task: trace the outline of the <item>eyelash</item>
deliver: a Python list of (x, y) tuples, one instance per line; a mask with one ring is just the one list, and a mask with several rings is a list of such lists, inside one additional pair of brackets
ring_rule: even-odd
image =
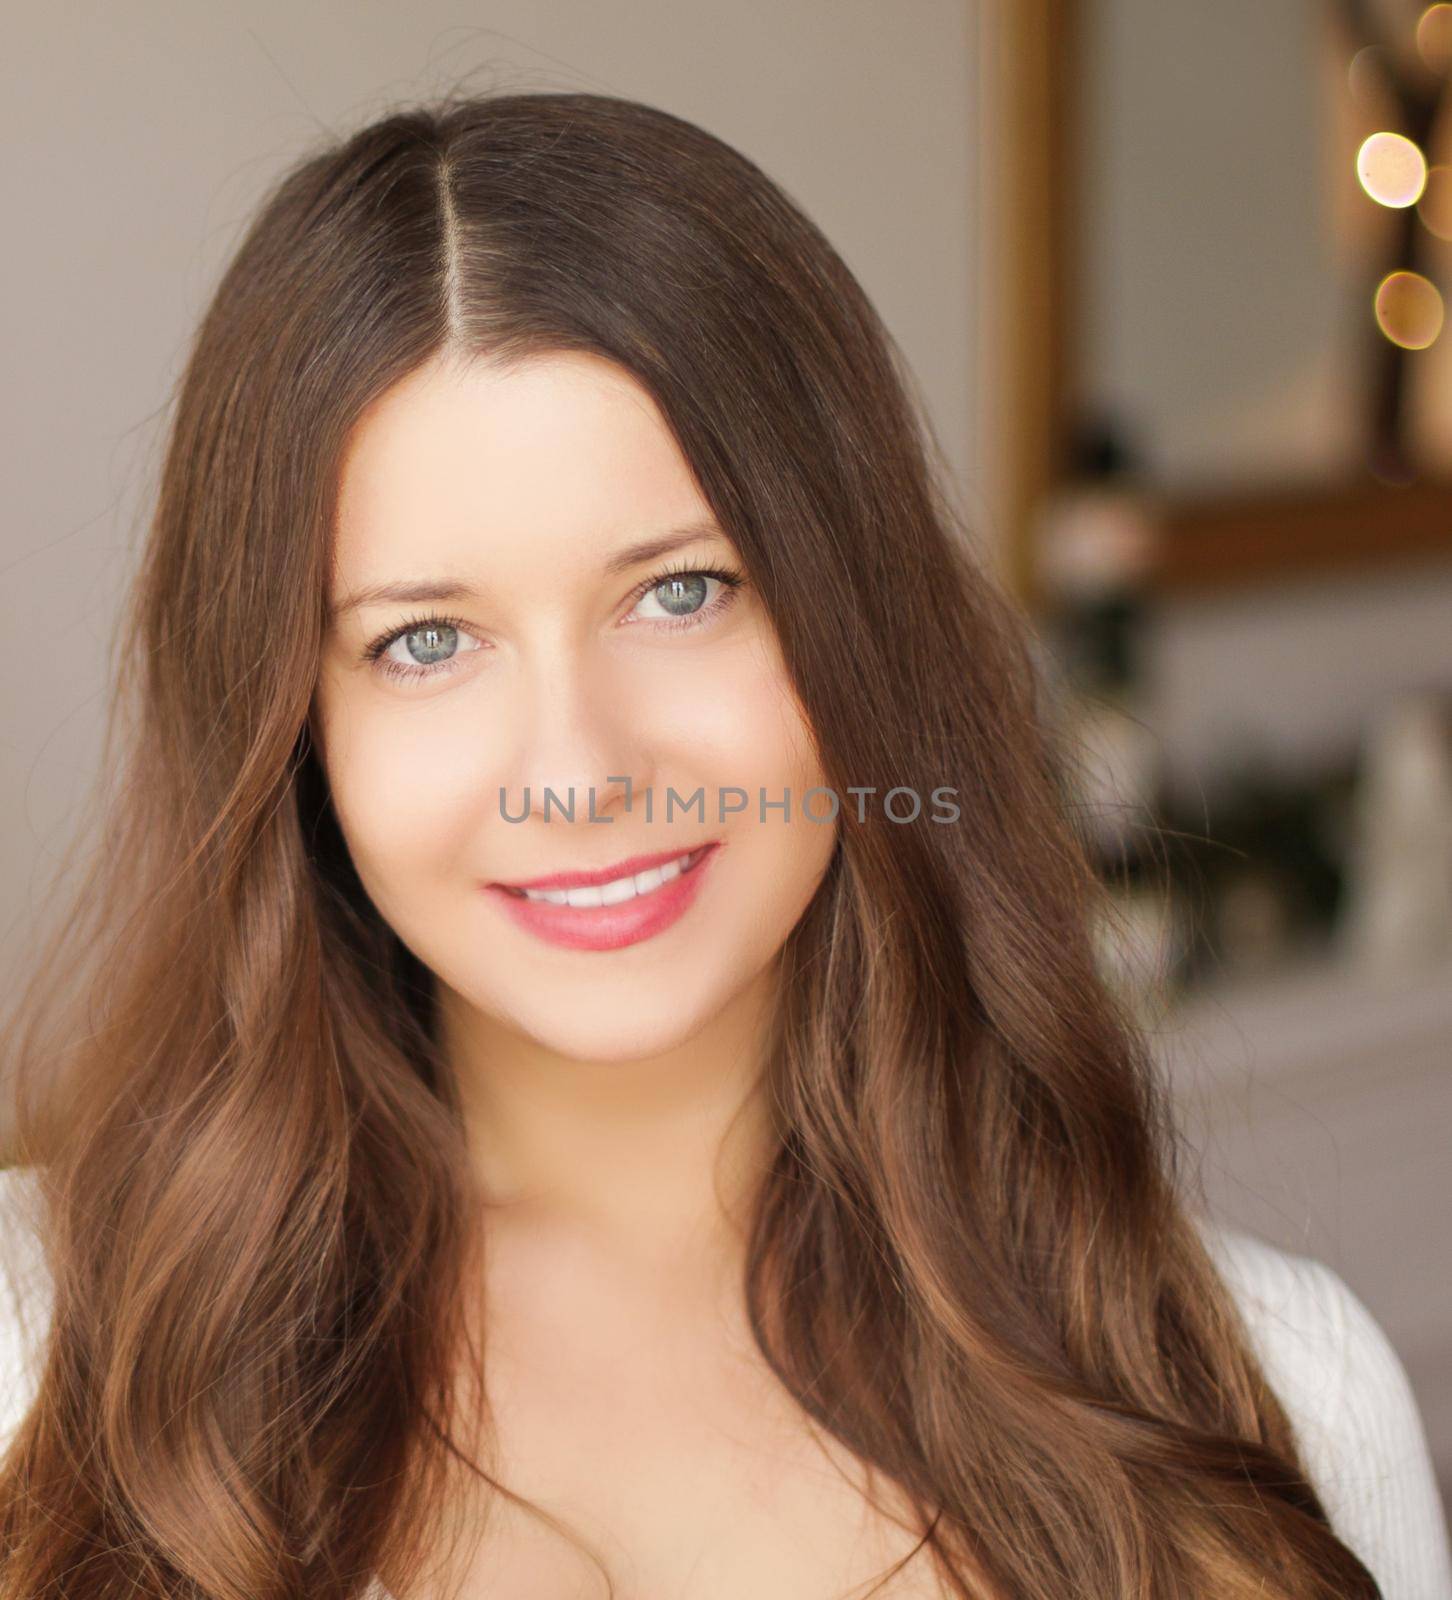
[[(682, 564), (661, 569), (637, 587), (630, 597), (632, 610), (654, 589), (678, 576), (698, 576), (717, 579), (723, 586), (723, 592), (696, 612), (669, 620), (653, 620), (650, 625), (668, 631), (681, 631), (702, 625), (703, 621), (718, 614), (731, 604), (735, 594), (747, 581), (741, 573), (723, 567)], [(467, 624), (457, 617), (426, 613), (414, 617), (368, 644), (363, 651), (363, 659), (389, 677), (400, 679), (438, 678), (450, 674), (457, 655), (436, 666), (411, 666), (388, 659), (385, 653), (395, 641), (411, 632), (427, 628), (450, 627), (467, 632)]]

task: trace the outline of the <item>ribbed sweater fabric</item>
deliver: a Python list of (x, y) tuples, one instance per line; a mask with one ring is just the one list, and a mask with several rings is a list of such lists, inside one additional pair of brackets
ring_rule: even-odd
[[(1338, 1273), (1315, 1258), (1283, 1250), (1250, 1233), (1199, 1219), (1202, 1235), (1245, 1318), (1268, 1378), (1292, 1420), (1311, 1479), (1339, 1536), (1358, 1554), (1378, 1580), (1385, 1600), (1452, 1600), (1452, 1553), (1425, 1430), (1404, 1366), (1382, 1328)], [(50, 1311), (50, 1285), (36, 1230), (39, 1195), (32, 1168), (0, 1169), (0, 1451), (6, 1447), (30, 1406), (40, 1374), (39, 1360)], [(392, 1600), (375, 1581), (364, 1600)]]

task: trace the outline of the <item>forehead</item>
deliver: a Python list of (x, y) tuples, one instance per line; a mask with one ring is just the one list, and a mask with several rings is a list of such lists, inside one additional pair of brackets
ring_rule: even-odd
[(564, 352), (535, 356), (513, 367), (432, 363), (405, 377), (372, 404), (355, 425), (341, 466), (333, 556), (335, 579), (345, 587), (385, 580), (425, 567), (467, 571), (485, 563), (495, 575), (513, 563), (546, 564), (640, 537), (641, 531), (703, 515), (708, 509), (691, 472), (650, 393), (624, 369), (593, 355)]

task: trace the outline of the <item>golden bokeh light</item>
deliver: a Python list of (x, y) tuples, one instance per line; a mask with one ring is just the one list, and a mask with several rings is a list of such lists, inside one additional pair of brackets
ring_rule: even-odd
[(1418, 273), (1400, 270), (1388, 274), (1378, 286), (1375, 297), (1375, 316), (1382, 333), (1393, 343), (1405, 349), (1418, 350), (1427, 348), (1437, 339), (1443, 324), (1444, 308), (1441, 294), (1429, 280)]
[(1372, 199), (1387, 207), (1404, 208), (1416, 203), (1424, 190), (1427, 174), (1427, 163), (1419, 147), (1411, 140), (1397, 133), (1382, 131), (1369, 136), (1359, 148), (1356, 160), (1357, 174), (1363, 188)]
[(1452, 167), (1437, 165), (1429, 169), (1426, 186), (1418, 205), (1418, 216), (1427, 229), (1440, 239), (1452, 241)]
[(1435, 72), (1446, 73), (1452, 65), (1452, 4), (1439, 3), (1428, 6), (1421, 14), (1416, 29), (1416, 43), (1418, 52), (1428, 68)]

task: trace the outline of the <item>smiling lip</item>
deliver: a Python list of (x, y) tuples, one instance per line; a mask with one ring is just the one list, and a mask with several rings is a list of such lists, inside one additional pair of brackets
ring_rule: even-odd
[[(693, 852), (693, 863), (649, 892), (616, 903), (580, 907), (527, 898), (520, 887), (490, 884), (483, 888), (521, 928), (551, 945), (579, 951), (611, 951), (644, 941), (665, 931), (683, 917), (700, 893), (711, 864), (720, 853), (720, 841), (713, 841)], [(686, 852), (634, 858), (647, 864), (634, 870), (649, 871), (649, 866), (678, 859)], [(594, 887), (576, 874), (564, 881), (542, 880), (550, 888)], [(631, 861), (608, 870), (618, 878), (633, 866)], [(612, 881), (608, 875), (591, 874), (594, 878)]]
[(602, 869), (559, 873), (529, 880), (493, 883), (489, 887), (517, 890), (564, 889), (601, 886), (627, 876), (631, 876), (685, 856), (703, 846), (695, 846), (631, 857)]

